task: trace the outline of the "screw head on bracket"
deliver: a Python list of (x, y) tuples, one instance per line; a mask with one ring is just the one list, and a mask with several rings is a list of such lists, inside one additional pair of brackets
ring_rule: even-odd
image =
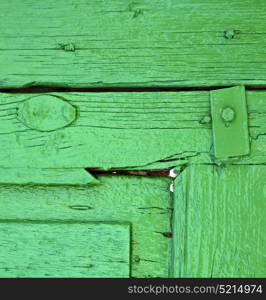
[(230, 107), (226, 107), (222, 109), (221, 113), (221, 117), (223, 120), (224, 121), (228, 123), (228, 122), (232, 122), (233, 121), (235, 117), (235, 113), (234, 109), (233, 109)]

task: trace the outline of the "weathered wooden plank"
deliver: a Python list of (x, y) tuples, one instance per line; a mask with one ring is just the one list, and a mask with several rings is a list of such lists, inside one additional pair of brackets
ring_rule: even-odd
[[(99, 176), (100, 185), (87, 187), (83, 186), (69, 186), (65, 185), (57, 186), (31, 185), (0, 185), (0, 223), (6, 223), (19, 232), (25, 227), (12, 226), (11, 222), (29, 222), (46, 223), (39, 228), (36, 224), (36, 231), (44, 227), (51, 232), (62, 225), (48, 225), (52, 223), (61, 222), (68, 224), (62, 232), (62, 243), (65, 235), (73, 235), (73, 244), (77, 238), (78, 248), (84, 248), (82, 243), (86, 240), (86, 251), (90, 246), (90, 241), (77, 229), (72, 229), (72, 222), (85, 223), (84, 231), (88, 222), (125, 223), (131, 223), (131, 277), (168, 277), (168, 266), (169, 258), (168, 254), (170, 241), (169, 234), (171, 232), (170, 221), (172, 211), (169, 187), (171, 179), (167, 178), (157, 178), (118, 176)], [(110, 249), (109, 242), (102, 240), (100, 244), (104, 253), (104, 248)], [(75, 265), (80, 266), (84, 260), (80, 258), (80, 265), (76, 258)], [(26, 240), (29, 244), (31, 237), (27, 236)], [(108, 274), (110, 277), (116, 273)], [(119, 244), (119, 238), (115, 245)], [(94, 270), (83, 270), (89, 272)], [(4, 245), (1, 240), (0, 245)], [(125, 253), (120, 257), (125, 257)], [(117, 260), (122, 259), (117, 256)]]
[[(65, 127), (50, 131), (40, 131), (30, 128), (17, 117), (18, 108), (23, 102), (38, 96), (40, 94), (0, 94), (0, 155), (1, 167), (8, 168), (100, 168), (104, 169), (113, 168), (132, 168), (136, 167), (145, 168), (159, 168), (167, 166), (174, 166), (180, 163), (182, 159), (186, 158), (192, 163), (207, 163), (212, 162), (213, 146), (211, 123), (206, 121), (210, 115), (210, 91), (195, 91), (191, 92), (166, 92), (100, 93), (52, 93), (54, 99), (60, 98), (77, 108), (77, 119), (69, 125)], [(251, 154), (242, 158), (234, 163), (265, 163), (266, 101), (266, 91), (246, 91), (248, 109), (249, 125), (249, 131), (251, 142)]]
[(0, 277), (43, 277), (47, 278), (52, 277), (97, 277), (129, 277), (130, 232), (128, 224), (74, 223), (69, 222), (63, 223), (18, 222), (0, 222), (0, 239), (1, 243), (0, 252)]
[(265, 189), (266, 173), (266, 166), (229, 166), (223, 167), (201, 165), (188, 167), (175, 181), (174, 199), (173, 238), (173, 250), (171, 276), (180, 277), (265, 277), (266, 269), (265, 249), (266, 245), (265, 229), (266, 197)]
[(17, 87), (42, 84), (78, 87), (137, 86), (145, 87), (164, 86), (186, 87), (191, 86), (226, 86), (238, 84), (253, 85), (266, 85), (265, 53), (266, 37), (265, 23), (266, 11), (266, 2), (259, 0), (170, 0), (141, 0), (137, 1), (127, 0), (104, 1), (66, 0), (41, 0), (37, 2), (33, 0), (12, 0), (0, 2), (1, 15), (0, 24), (0, 68), (1, 72), (0, 87)]

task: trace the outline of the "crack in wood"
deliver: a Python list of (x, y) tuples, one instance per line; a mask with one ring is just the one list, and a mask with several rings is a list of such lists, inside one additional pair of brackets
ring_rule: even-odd
[[(62, 93), (66, 92), (100, 92), (98, 93), (105, 92), (162, 92), (195, 91), (208, 91), (217, 89), (221, 89), (233, 86), (209, 86), (187, 87), (165, 87), (161, 86), (155, 87), (129, 87), (131, 86), (125, 87), (109, 87), (87, 88), (74, 88), (61, 86), (43, 85), (30, 85), (26, 87), (16, 88), (4, 88), (0, 89), (0, 93), (39, 93), (58, 92)], [(266, 85), (249, 85), (245, 86), (247, 90), (262, 89), (266, 89)]]

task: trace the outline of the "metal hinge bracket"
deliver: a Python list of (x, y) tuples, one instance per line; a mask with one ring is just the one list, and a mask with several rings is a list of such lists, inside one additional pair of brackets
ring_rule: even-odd
[(248, 119), (245, 88), (244, 86), (236, 86), (236, 87), (214, 90), (210, 92), (211, 109), (214, 152), (215, 158), (221, 160), (226, 160), (230, 158), (234, 158), (246, 155), (250, 153), (250, 144), (248, 126)]

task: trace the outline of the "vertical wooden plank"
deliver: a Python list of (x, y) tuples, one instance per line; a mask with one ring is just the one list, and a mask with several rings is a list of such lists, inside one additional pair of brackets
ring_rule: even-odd
[(248, 120), (245, 88), (244, 85), (230, 88), (214, 90), (210, 92), (212, 123), (212, 128), (214, 143), (214, 149), (216, 158), (220, 158), (224, 159), (236, 156), (241, 156), (249, 154), (250, 150), (250, 144), (248, 126)]
[(266, 257), (265, 253), (266, 245), (265, 227), (266, 223), (265, 215), (266, 211), (266, 192), (265, 188), (266, 174), (266, 166), (228, 166), (223, 168), (212, 165), (198, 165), (187, 168), (175, 181), (175, 197), (173, 225), (173, 246), (171, 275), (175, 277), (265, 277), (266, 271)]

